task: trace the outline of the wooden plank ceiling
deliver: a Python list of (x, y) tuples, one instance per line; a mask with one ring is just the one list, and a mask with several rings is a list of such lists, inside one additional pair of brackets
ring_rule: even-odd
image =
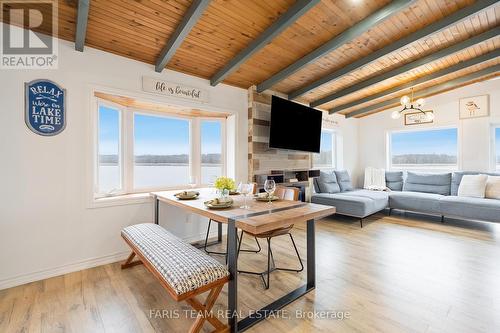
[[(212, 0), (166, 66), (169, 69), (209, 79), (270, 26), (294, 4), (295, 0)], [(192, 4), (192, 0), (90, 0), (90, 6), (85, 45), (151, 64), (155, 64), (162, 49)], [(390, 0), (322, 0), (314, 6), (225, 78), (224, 83), (243, 88), (257, 85), (390, 3)], [(272, 90), (288, 94), (348, 65), (462, 9), (482, 1), (466, 0), (416, 0), (406, 7), (340, 47), (298, 70), (273, 86)], [(296, 99), (301, 102), (311, 103), (330, 94), (402, 66), (500, 26), (500, 1), (446, 28), (407, 45), (349, 73), (309, 91)], [(376, 94), (381, 95), (387, 90), (473, 58), (500, 49), (500, 37), (497, 35), (490, 39), (318, 106), (326, 110), (334, 109), (348, 103), (355, 103), (351, 107), (342, 109), (340, 113), (347, 115), (352, 112), (406, 94), (408, 89), (390, 93), (364, 103), (356, 104), (357, 100)], [(59, 37), (74, 42), (78, 0), (59, 0)], [(460, 77), (499, 64), (499, 58), (495, 57), (489, 60), (417, 85), (415, 91)], [(369, 115), (372, 111), (358, 116)]]

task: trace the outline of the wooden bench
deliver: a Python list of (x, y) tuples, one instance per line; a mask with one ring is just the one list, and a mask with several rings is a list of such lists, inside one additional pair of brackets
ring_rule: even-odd
[[(226, 267), (196, 248), (173, 235), (157, 224), (146, 223), (127, 227), (123, 229), (121, 235), (133, 251), (122, 266), (122, 270), (142, 263), (160, 282), (174, 300), (178, 302), (185, 301), (198, 312), (197, 318), (188, 332), (199, 332), (206, 320), (215, 328), (215, 332), (226, 332), (230, 329), (213, 315), (211, 310), (224, 285), (229, 279), (229, 273)], [(203, 305), (197, 300), (196, 296), (208, 291), (210, 291)], [(132, 261), (136, 255), (140, 260)]]

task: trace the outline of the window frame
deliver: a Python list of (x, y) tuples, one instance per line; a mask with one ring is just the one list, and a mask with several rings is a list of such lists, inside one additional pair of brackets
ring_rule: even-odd
[(196, 170), (196, 175), (197, 182), (201, 186), (207, 186), (210, 184), (201, 183), (202, 175), (201, 169), (202, 165), (201, 160), (202, 153), (201, 144), (202, 129), (201, 125), (202, 121), (221, 121), (221, 162), (222, 166), (221, 170), (222, 176), (227, 176), (227, 143), (226, 145), (227, 139), (227, 123), (226, 119), (222, 118), (202, 117), (196, 117), (196, 122), (198, 123), (199, 131), (199, 140), (197, 140), (199, 146), (197, 147), (198, 151), (197, 155), (201, 161), (198, 165), (198, 170)]
[[(409, 170), (410, 171), (438, 172), (447, 171), (453, 171), (460, 170), (461, 160), (461, 146), (460, 139), (461, 135), (459, 126), (453, 125), (448, 126), (428, 127), (416, 129), (405, 129), (391, 130), (386, 132), (386, 165), (388, 170), (403, 171)], [(450, 168), (433, 168), (429, 169), (424, 167), (417, 166), (405, 167), (400, 167), (392, 165), (392, 140), (391, 135), (397, 133), (410, 133), (431, 131), (446, 130), (449, 129), (455, 129), (457, 132), (457, 150), (456, 152), (457, 160), (457, 164)]]
[[(188, 187), (188, 184), (177, 185), (173, 186), (134, 187), (134, 145), (135, 135), (134, 116), (137, 114), (164, 118), (188, 120), (189, 124), (189, 176), (195, 177), (197, 187), (208, 185), (201, 183), (201, 120), (217, 121), (221, 123), (221, 149), (222, 175), (227, 175), (227, 160), (226, 156), (227, 148), (227, 118), (223, 117), (203, 117), (183, 115), (161, 111), (147, 110), (123, 106), (100, 98), (96, 98), (96, 107), (93, 124), (94, 129), (93, 142), (93, 171), (94, 175), (93, 198), (97, 199), (128, 195), (141, 194), (149, 192), (180, 189)], [(99, 187), (99, 175), (98, 171), (99, 165), (99, 112), (101, 105), (113, 108), (120, 111), (120, 139), (119, 143), (121, 167), (120, 172), (122, 191), (110, 193), (98, 193)]]
[(498, 164), (497, 164), (496, 148), (496, 129), (500, 129), (500, 123), (494, 123), (490, 125), (490, 171), (495, 172), (500, 172), (500, 167), (497, 168), (497, 165), (499, 165), (500, 166), (500, 164)]
[[(124, 107), (116, 103), (100, 99), (97, 99), (97, 105), (95, 119), (93, 123), (95, 131), (93, 144), (94, 148), (94, 155), (93, 172), (94, 176), (93, 187), (93, 192), (94, 198), (101, 198), (126, 194), (126, 190), (124, 181), (125, 167), (125, 159), (123, 143), (124, 143), (124, 129), (123, 125), (124, 111)], [(100, 192), (99, 181), (99, 143), (100, 121), (99, 112), (101, 106), (113, 109), (119, 111), (119, 126), (118, 151), (120, 174), (120, 181), (121, 189), (112, 193), (114, 194), (110, 196), (109, 192)]]
[[(332, 164), (330, 165), (315, 165), (314, 162), (314, 156), (315, 155), (311, 156), (311, 164), (312, 168), (323, 169), (329, 169), (331, 168), (336, 169), (338, 165), (337, 151), (338, 141), (338, 134), (336, 130), (327, 128), (323, 128), (322, 127), (321, 132), (329, 132), (332, 136)], [(317, 153), (311, 153), (314, 154), (319, 154)], [(321, 153), (321, 149), (320, 147), (320, 151)]]

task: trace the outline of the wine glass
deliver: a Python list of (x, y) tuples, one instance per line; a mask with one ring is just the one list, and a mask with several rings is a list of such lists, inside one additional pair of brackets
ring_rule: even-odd
[(271, 202), (272, 196), (272, 195), (276, 189), (276, 185), (274, 180), (273, 179), (270, 179), (266, 180), (264, 185), (264, 189), (268, 195), (269, 201), (269, 205), (272, 205), (272, 200)]
[(217, 180), (217, 176), (215, 175), (211, 175), (209, 178), (209, 187), (211, 190), (212, 193), (214, 191), (215, 181)]
[(245, 209), (249, 209), (250, 208), (247, 204), (247, 196), (252, 190), (252, 184), (248, 184), (246, 183), (240, 182), (238, 186), (238, 192), (242, 194), (244, 198), (244, 205), (239, 208)]

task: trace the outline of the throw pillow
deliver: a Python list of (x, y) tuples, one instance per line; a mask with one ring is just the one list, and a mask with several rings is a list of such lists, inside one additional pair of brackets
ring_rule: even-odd
[(496, 199), (500, 199), (500, 176), (488, 176), (487, 182), (486, 184), (485, 197), (487, 198)]
[(349, 191), (353, 190), (353, 188), (350, 176), (347, 170), (342, 170), (340, 171), (335, 171), (335, 174), (337, 178), (337, 181), (340, 187), (340, 191), (342, 192)]
[(319, 186), (320, 193), (337, 193), (341, 191), (341, 190), (338, 183), (336, 175), (334, 171), (320, 171), (320, 176), (317, 180), (318, 188)]
[(464, 175), (460, 183), (458, 190), (458, 197), (467, 197), (484, 198), (485, 194), (486, 184), (488, 177), (487, 175)]

